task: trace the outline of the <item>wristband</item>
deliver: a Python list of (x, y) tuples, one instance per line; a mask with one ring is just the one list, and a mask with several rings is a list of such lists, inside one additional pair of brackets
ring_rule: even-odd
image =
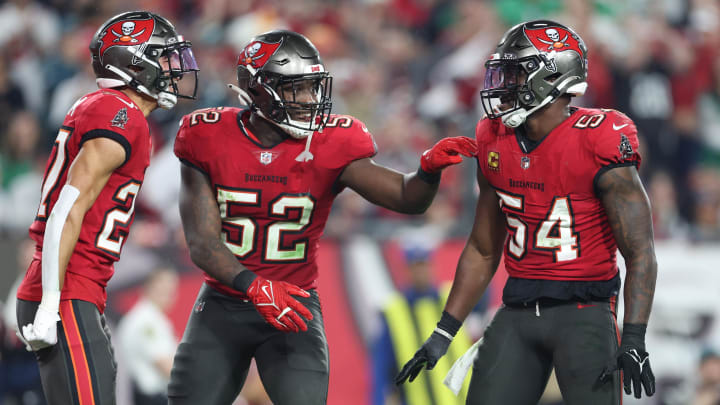
[(425, 182), (429, 184), (434, 185), (439, 183), (441, 178), (441, 172), (430, 173), (423, 170), (420, 166), (417, 171), (416, 176)]
[(59, 313), (59, 305), (61, 297), (61, 291), (43, 291), (42, 297), (39, 306), (52, 313)]
[(631, 347), (636, 348), (644, 352), (645, 350), (645, 337), (647, 325), (643, 324), (624, 324), (621, 342), (621, 347)]
[(436, 332), (438, 328), (439, 329), (447, 333), (452, 337), (454, 337), (458, 331), (462, 324), (462, 323), (446, 311), (443, 311), (441, 318), (437, 325)]
[(232, 285), (233, 288), (246, 294), (248, 288), (257, 277), (256, 274), (249, 270), (244, 270), (237, 274), (233, 280)]

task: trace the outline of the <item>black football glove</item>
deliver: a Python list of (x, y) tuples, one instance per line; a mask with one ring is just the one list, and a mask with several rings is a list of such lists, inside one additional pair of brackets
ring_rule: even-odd
[(445, 355), (452, 340), (462, 323), (444, 311), (442, 317), (435, 330), (416, 353), (413, 358), (409, 360), (395, 378), (395, 384), (400, 385), (405, 382), (409, 377), (409, 382), (413, 382), (423, 368), (433, 369), (440, 358)]
[(408, 379), (411, 383), (425, 366), (429, 370), (433, 369), (439, 359), (446, 353), (451, 342), (450, 339), (434, 331), (422, 346), (415, 354), (413, 358), (405, 364), (403, 368), (395, 379), (395, 384), (400, 385)]
[(612, 378), (612, 374), (619, 370), (623, 372), (623, 384), (625, 393), (629, 395), (633, 393), (636, 398), (641, 398), (641, 384), (645, 392), (646, 396), (652, 396), (655, 392), (655, 378), (650, 365), (649, 355), (645, 350), (644, 340), (646, 325), (626, 324), (624, 327), (621, 344), (615, 357), (604, 369), (599, 379), (602, 383)]

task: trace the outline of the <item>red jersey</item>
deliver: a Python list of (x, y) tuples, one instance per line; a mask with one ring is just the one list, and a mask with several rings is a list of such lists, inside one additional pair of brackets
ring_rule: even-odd
[(129, 97), (117, 90), (103, 89), (87, 95), (78, 100), (69, 111), (58, 134), (46, 167), (41, 193), (41, 199), (36, 218), (29, 230), (30, 235), (36, 242), (36, 253), (17, 294), (18, 298), (33, 301), (40, 301), (42, 294), (42, 278), (41, 263), (44, 233), (47, 219), (66, 181), (68, 169), (86, 141), (102, 137), (111, 139), (122, 145), (126, 153), (126, 161), (113, 172), (84, 218), (78, 240), (68, 264), (60, 300), (77, 299), (93, 302), (103, 313), (106, 300), (105, 288), (114, 271), (114, 262), (119, 260), (122, 246), (127, 236), (134, 217), (134, 203), (150, 159), (151, 143), (149, 127), (142, 111)]
[[(315, 287), (318, 272), (316, 260), (319, 242), (334, 199), (339, 191), (337, 180), (344, 168), (354, 160), (371, 157), (377, 152), (372, 136), (361, 121), (349, 116), (331, 115), (323, 131), (313, 133), (310, 149), (314, 159), (300, 163), (295, 159), (305, 149), (306, 139), (288, 138), (273, 147), (264, 147), (245, 125), (250, 115), (250, 111), (224, 107), (197, 111), (184, 117), (175, 142), (174, 151), (181, 161), (205, 173), (213, 187), (222, 221), (222, 238), (228, 248), (245, 267), (264, 278), (289, 282), (305, 289)], [(205, 274), (206, 283), (228, 295), (243, 296), (239, 292)]]
[(516, 135), (515, 131), (504, 126), (500, 120), (483, 119), (477, 124), (478, 160), (482, 172), (500, 198), (501, 209), (505, 215), (508, 234), (504, 249), (505, 266), (510, 276), (525, 279), (588, 281), (609, 280), (617, 274), (616, 255), (617, 246), (601, 201), (596, 194), (595, 184), (600, 174), (613, 167), (633, 165), (639, 166), (641, 159), (638, 153), (637, 131), (634, 124), (628, 117), (615, 110), (573, 108), (571, 115), (531, 149), (524, 138)]

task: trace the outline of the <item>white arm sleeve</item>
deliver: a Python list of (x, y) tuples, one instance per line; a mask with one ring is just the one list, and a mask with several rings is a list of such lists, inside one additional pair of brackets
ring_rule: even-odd
[(42, 256), (42, 289), (43, 293), (42, 297), (41, 306), (50, 312), (57, 313), (59, 308), (60, 295), (59, 282), (59, 261), (60, 241), (63, 229), (70, 211), (80, 193), (78, 189), (70, 185), (65, 184), (62, 189), (46, 223), (46, 228), (44, 234)]

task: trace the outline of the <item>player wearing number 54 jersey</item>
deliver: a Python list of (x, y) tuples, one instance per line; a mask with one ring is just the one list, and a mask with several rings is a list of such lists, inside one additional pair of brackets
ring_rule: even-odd
[[(489, 405), (536, 405), (554, 367), (564, 402), (570, 405), (617, 405), (621, 403), (620, 377), (627, 393), (652, 395), (655, 388), (644, 337), (653, 297), (657, 265), (655, 259), (649, 201), (637, 173), (639, 162), (637, 131), (631, 119), (614, 110), (578, 108), (569, 106), (572, 97), (583, 94), (587, 86), (587, 51), (581, 38), (571, 29), (552, 21), (532, 21), (510, 28), (486, 64), (485, 88), (480, 94), (487, 117), (477, 124), (478, 167), (477, 178), (480, 190), (474, 227), (459, 261), (451, 293), (438, 328), (398, 375), (397, 382), (412, 381), (426, 364), (430, 369), (446, 351), (455, 331), (489, 283), (502, 256), (509, 278), (503, 291), (503, 303), (478, 346), (475, 358), (467, 403)], [(620, 347), (615, 316), (615, 301), (621, 284), (615, 257), (618, 248), (626, 260), (627, 272), (624, 289), (625, 319)]]
[(183, 118), (174, 149), (183, 164), (180, 212), (192, 259), (206, 274), (206, 284), (202, 287), (176, 355), (168, 389), (170, 404), (231, 404), (243, 386), (251, 361), (254, 357), (263, 383), (274, 405), (319, 405), (327, 402), (329, 362), (320, 302), (316, 289), (318, 244), (335, 196), (347, 186), (370, 201), (387, 208), (406, 213), (421, 213), (428, 207), (437, 190), (441, 169), (475, 153), (475, 142), (468, 138), (445, 138), (423, 155), (419, 172), (406, 175), (378, 165), (370, 159), (377, 153), (371, 134), (359, 120), (346, 115), (330, 115), (331, 79), (315, 47), (302, 35), (288, 31), (270, 31), (251, 40), (239, 57), (237, 92), (250, 109), (222, 108), (200, 110)]
[[(189, 43), (180, 36), (169, 21), (153, 13), (139, 11), (120, 14), (106, 21), (91, 40), (90, 49), (99, 90), (83, 97), (71, 107), (59, 131), (45, 172), (37, 214), (29, 233), (36, 243), (36, 254), (18, 291), (17, 313), (20, 336), (35, 353), (39, 364), (44, 392), (49, 404), (114, 404), (116, 367), (104, 315), (106, 296), (105, 289), (133, 221), (135, 200), (150, 160), (151, 142), (146, 116), (157, 107), (172, 108), (180, 97), (193, 98), (197, 68)], [(190, 76), (184, 82), (193, 93), (185, 94), (178, 90), (178, 81), (186, 75)]]

